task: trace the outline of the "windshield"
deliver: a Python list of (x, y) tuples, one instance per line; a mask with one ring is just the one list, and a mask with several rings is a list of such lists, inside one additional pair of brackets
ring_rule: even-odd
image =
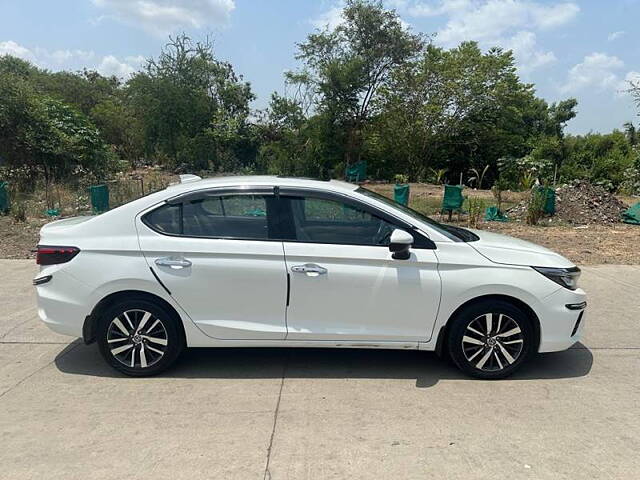
[(475, 241), (480, 238), (473, 233), (463, 228), (442, 224), (423, 214), (409, 207), (399, 203), (387, 197), (367, 189), (363, 187), (359, 187), (356, 191), (362, 194), (377, 200), (393, 207), (422, 222), (427, 224), (434, 229), (451, 240), (458, 242), (464, 241), (465, 242)]

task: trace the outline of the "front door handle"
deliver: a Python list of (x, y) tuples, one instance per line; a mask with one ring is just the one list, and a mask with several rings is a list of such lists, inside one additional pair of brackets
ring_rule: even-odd
[(296, 273), (304, 273), (310, 276), (316, 276), (326, 274), (328, 270), (325, 268), (316, 264), (310, 263), (302, 265), (296, 265), (291, 267), (291, 270)]
[(192, 264), (192, 262), (188, 260), (183, 258), (169, 257), (163, 257), (155, 260), (155, 264), (159, 266), (164, 266), (169, 267), (173, 269), (178, 269), (190, 267)]

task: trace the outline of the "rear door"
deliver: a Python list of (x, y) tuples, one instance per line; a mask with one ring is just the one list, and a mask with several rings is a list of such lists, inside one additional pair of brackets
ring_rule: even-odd
[[(425, 341), (429, 339), (438, 310), (441, 287), (433, 245), (408, 225), (368, 206), (344, 197), (325, 192), (283, 190), (281, 192), (281, 203), (284, 215), (290, 217), (290, 232), (285, 232), (290, 240), (284, 242), (286, 261), (291, 283), (290, 302), (287, 312), (288, 340), (375, 341)], [(404, 229), (415, 237), (410, 260), (394, 260), (388, 248), (390, 234), (396, 228)]]
[(174, 200), (142, 215), (138, 221), (140, 245), (149, 265), (179, 304), (207, 335), (221, 339), (284, 339), (286, 335), (285, 315), (287, 292), (287, 277), (282, 242), (271, 240), (275, 208), (273, 188), (258, 189), (220, 189), (192, 194)]

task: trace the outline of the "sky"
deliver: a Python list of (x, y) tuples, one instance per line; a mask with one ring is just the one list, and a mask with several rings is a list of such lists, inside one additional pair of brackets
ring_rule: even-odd
[[(271, 92), (286, 93), (282, 72), (297, 69), (296, 44), (318, 28), (336, 26), (341, 20), (342, 0), (55, 0), (0, 0), (0, 54), (11, 54), (31, 61), (41, 67), (56, 71), (87, 68), (126, 79), (149, 58), (156, 56), (171, 34), (185, 32), (195, 39), (212, 39), (217, 58), (232, 62), (237, 73), (250, 82), (257, 97), (253, 106), (260, 109), (267, 106)], [(579, 1), (547, 0), (385, 0), (385, 5), (396, 10), (407, 28), (430, 35), (438, 46), (450, 48), (465, 40), (476, 40), (484, 50), (494, 46), (513, 50), (521, 79), (534, 84), (538, 95), (552, 103), (572, 96), (578, 99), (578, 115), (566, 127), (570, 133), (608, 132), (628, 121), (637, 122), (638, 109), (627, 92), (629, 80), (640, 80), (640, 32), (635, 28), (640, 14), (640, 0), (601, 0)]]

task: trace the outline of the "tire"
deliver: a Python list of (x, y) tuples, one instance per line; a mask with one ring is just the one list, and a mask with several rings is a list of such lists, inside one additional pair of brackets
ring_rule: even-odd
[(144, 298), (131, 298), (115, 304), (104, 311), (99, 320), (97, 335), (97, 341), (102, 356), (111, 367), (129, 376), (150, 376), (160, 373), (172, 365), (177, 359), (184, 348), (184, 340), (175, 318), (167, 309), (155, 302)]
[(470, 376), (483, 379), (502, 379), (514, 373), (534, 352), (535, 333), (530, 319), (526, 313), (511, 303), (500, 300), (491, 301), (487, 300), (465, 307), (453, 320), (447, 341), (449, 355), (458, 368)]

